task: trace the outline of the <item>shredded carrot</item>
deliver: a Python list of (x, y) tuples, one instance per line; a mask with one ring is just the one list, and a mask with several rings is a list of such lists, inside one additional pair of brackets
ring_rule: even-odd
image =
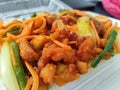
[(50, 15), (50, 14), (46, 12), (44, 13), (38, 13), (37, 16), (41, 17), (45, 17)]
[(29, 24), (29, 23), (34, 21), (36, 19), (41, 17), (36, 16), (38, 17), (35, 17), (28, 19), (23, 22), (25, 24)]
[(17, 23), (13, 24), (6, 28), (6, 30), (9, 30), (16, 26), (24, 26), (22, 25), (24, 24), (20, 23), (15, 24)]
[[(3, 31), (7, 31), (15, 27), (16, 26), (24, 27), (22, 26), (25, 26), (21, 23), (14, 23), (16, 24), (12, 24)], [(23, 28), (19, 28), (21, 29)], [(20, 31), (21, 31), (22, 30), (20, 30)]]
[(67, 50), (71, 50), (73, 49), (69, 46), (65, 44), (60, 42), (57, 40), (52, 40), (54, 43), (63, 48)]
[(66, 25), (67, 30), (68, 30), (72, 32), (78, 32), (78, 28), (77, 25), (73, 25), (73, 26)]
[(109, 27), (111, 27), (112, 23), (112, 22), (113, 21), (109, 20), (105, 23), (104, 27), (106, 31)]
[(99, 54), (104, 50), (102, 49), (97, 47), (95, 48), (94, 49), (95, 53)]
[(27, 25), (26, 25), (24, 29), (21, 33), (22, 34), (16, 35), (12, 35), (14, 34), (7, 33), (7, 36), (8, 40), (16, 40), (22, 38), (22, 37), (30, 35), (30, 34), (32, 30), (32, 28), (33, 22), (31, 22)]
[(24, 21), (24, 22), (22, 23), (27, 24), (34, 21), (43, 17), (42, 15), (37, 15), (37, 16)]
[(36, 29), (40, 28), (43, 22), (42, 18), (37, 18), (39, 19), (35, 19), (34, 22), (34, 29)]
[(6, 30), (2, 30), (4, 29), (0, 30), (0, 37), (4, 37), (5, 33), (6, 35)]
[(86, 12), (84, 11), (76, 10), (72, 10), (73, 13), (79, 16), (85, 16), (86, 14)]
[(25, 64), (27, 68), (31, 74), (33, 78), (33, 82), (31, 90), (38, 90), (39, 84), (39, 78), (37, 73), (31, 65), (27, 62), (25, 62)]
[(57, 20), (57, 21), (58, 30), (62, 30), (66, 27), (65, 26), (62, 21), (63, 20)]
[(30, 40), (39, 36), (36, 35), (33, 35), (29, 36), (24, 36), (23, 38), (17, 39), (16, 43), (17, 42), (18, 43), (23, 39), (25, 39)]
[(59, 17), (63, 16), (71, 12), (69, 11), (65, 11), (67, 12), (63, 12), (59, 14)]
[(94, 21), (90, 21), (90, 23), (92, 27), (94, 33), (96, 37), (98, 47), (99, 45), (100, 47), (100, 38), (98, 34), (95, 26), (93, 22)]
[(109, 37), (111, 29), (113, 28), (111, 27), (109, 27), (104, 36), (105, 40), (106, 39)]
[(63, 43), (57, 40), (56, 39), (59, 34), (60, 33), (55, 32), (57, 33), (54, 33), (50, 35), (50, 39), (56, 44), (61, 47), (67, 50), (72, 50), (72, 48), (70, 46)]
[(71, 10), (66, 11), (61, 13), (60, 13), (59, 17), (60, 15), (60, 17), (71, 13), (75, 14), (79, 16), (83, 16), (87, 15), (85, 11), (73, 10), (69, 11)]
[(117, 41), (115, 41), (114, 44), (115, 50), (116, 48), (117, 53), (120, 53), (120, 49), (117, 43)]
[(77, 41), (71, 41), (67, 44), (77, 44)]
[(43, 16), (41, 19), (42, 19), (42, 25), (40, 26), (41, 27), (33, 31), (33, 33), (37, 34), (35, 33), (40, 33), (44, 31), (46, 27), (46, 20)]
[(112, 26), (107, 29), (105, 34), (104, 37), (106, 39), (109, 37), (110, 33), (110, 32), (112, 29), (117, 30), (118, 26), (119, 25), (115, 22), (114, 26)]
[(57, 20), (55, 20), (52, 25), (51, 32), (52, 32), (56, 31), (57, 27)]
[(21, 22), (19, 21), (15, 20), (11, 22), (4, 26), (4, 28), (7, 28), (14, 24), (17, 24)]
[[(24, 27), (23, 26), (23, 24), (21, 23), (17, 23), (13, 24), (9, 25), (10, 26), (5, 29), (1, 29), (0, 32), (0, 36), (3, 37), (6, 33), (7, 31), (15, 27), (16, 26)], [(22, 28), (21, 27), (21, 29), (22, 29)], [(20, 31), (21, 31), (21, 30), (20, 29)]]
[(31, 84), (30, 82), (27, 82), (26, 86), (24, 90), (32, 90), (30, 89), (32, 85)]
[(0, 20), (0, 29), (4, 28), (3, 21), (4, 20)]

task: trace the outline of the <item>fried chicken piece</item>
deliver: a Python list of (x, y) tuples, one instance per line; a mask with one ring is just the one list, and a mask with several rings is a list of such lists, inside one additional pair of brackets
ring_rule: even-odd
[(80, 76), (79, 72), (78, 74), (77, 72), (76, 65), (74, 64), (64, 65), (66, 64), (58, 64), (58, 68), (57, 69), (55, 81), (57, 85), (62, 86), (69, 82), (70, 82), (79, 78)]
[(35, 51), (30, 44), (26, 39), (22, 39), (19, 44), (20, 50), (20, 54), (23, 60), (30, 62), (33, 62), (39, 59), (39, 57), (38, 53), (35, 52)]
[(49, 64), (49, 63), (41, 70), (40, 75), (40, 76), (43, 80), (45, 84), (52, 84), (55, 76), (56, 70), (56, 65), (52, 64)]
[(76, 53), (77, 58), (81, 61), (83, 61), (87, 62), (91, 61), (92, 58), (93, 60), (93, 54), (94, 50), (93, 50), (95, 46), (95, 42), (93, 38), (89, 36), (88, 36), (84, 38), (83, 39), (78, 47), (78, 49)]
[(56, 61), (55, 62), (63, 60), (65, 63), (74, 63), (75, 59), (75, 51), (73, 50), (69, 51), (62, 48), (54, 44), (52, 44), (52, 45), (48, 47), (44, 47), (41, 58), (39, 59), (38, 64), (39, 67), (42, 68), (48, 63), (52, 61)]
[(78, 61), (77, 61), (76, 65), (79, 73), (84, 74), (86, 74), (88, 71), (88, 64), (86, 62)]

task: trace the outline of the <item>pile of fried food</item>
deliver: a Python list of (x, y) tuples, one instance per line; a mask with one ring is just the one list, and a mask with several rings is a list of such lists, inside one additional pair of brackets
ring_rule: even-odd
[[(105, 47), (110, 49), (103, 54), (100, 59), (97, 63), (102, 59), (108, 59), (112, 56), (118, 53), (120, 53), (120, 44), (118, 44), (119, 40), (118, 38), (119, 36), (120, 29), (117, 24), (118, 23), (112, 24), (111, 20), (107, 17), (102, 15), (92, 16), (87, 14), (86, 12), (77, 10), (61, 10), (59, 14), (41, 13), (34, 14), (34, 16), (29, 19), (22, 21), (16, 20), (12, 21), (5, 25), (4, 25), (2, 19), (0, 22), (0, 48), (1, 50), (3, 44), (6, 39), (9, 43), (14, 42), (15, 46), (17, 44), (19, 48), (18, 52), (20, 53), (20, 58), (22, 66), (24, 70), (26, 82), (23, 88), (25, 88), (22, 90), (48, 90), (50, 85), (54, 83), (55, 83), (59, 86), (62, 86), (69, 82), (79, 79), (81, 74), (86, 74), (91, 66), (95, 67), (97, 65), (92, 65), (97, 62), (93, 62), (96, 58), (96, 56), (98, 60), (98, 56), (104, 51)], [(13, 68), (15, 66), (16, 66), (17, 61), (15, 59), (15, 55), (13, 55), (17, 53), (12, 53), (11, 57), (12, 57)], [(19, 84), (22, 81), (18, 80)], [(113, 37), (113, 41), (112, 39), (111, 37)], [(112, 34), (113, 31), (113, 36)], [(93, 64), (90, 63), (92, 62)]]

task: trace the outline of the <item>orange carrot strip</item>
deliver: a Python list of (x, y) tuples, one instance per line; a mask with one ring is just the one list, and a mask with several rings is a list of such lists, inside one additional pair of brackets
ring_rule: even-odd
[(113, 28), (111, 27), (109, 27), (104, 36), (105, 40), (106, 39), (109, 37), (111, 29)]
[(31, 74), (33, 78), (33, 82), (31, 90), (38, 90), (39, 84), (39, 78), (37, 73), (31, 65), (27, 62), (25, 62), (25, 64), (27, 68)]
[(109, 37), (110, 33), (111, 30), (114, 29), (116, 30), (118, 27), (118, 25), (116, 21), (115, 24), (116, 25), (109, 27), (104, 36), (105, 40), (106, 39)]
[(37, 18), (39, 19), (35, 19), (34, 22), (34, 29), (36, 29), (40, 28), (43, 22), (42, 18)]
[(106, 31), (109, 27), (111, 27), (112, 23), (112, 22), (113, 21), (109, 20), (105, 23), (104, 27)]
[(15, 27), (15, 26), (19, 26), (23, 27), (23, 24), (21, 23), (14, 23), (16, 24), (12, 24), (4, 30), (6, 30), (6, 31), (11, 29)]
[(57, 40), (52, 40), (54, 43), (63, 48), (67, 50), (71, 50), (72, 48), (69, 46), (65, 44), (60, 42)]
[(72, 32), (78, 32), (78, 27), (75, 25), (72, 26), (66, 25), (67, 30), (71, 31)]
[(45, 30), (46, 24), (46, 19), (44, 17), (40, 19), (42, 19), (42, 25), (40, 26), (41, 27), (33, 31), (33, 33), (36, 33), (34, 34), (43, 32), (44, 28)]
[(0, 20), (0, 29), (4, 28), (3, 21), (4, 20)]
[(67, 13), (70, 13), (70, 11), (66, 11), (61, 13), (60, 12), (59, 17), (69, 14)]
[(77, 41), (71, 41), (67, 44), (77, 44)]
[(38, 19), (44, 17), (41, 15), (37, 15), (37, 16), (24, 21), (24, 22), (22, 23), (27, 24)]
[(0, 30), (0, 37), (2, 37), (6, 34), (6, 30), (2, 30), (4, 29)]
[[(2, 36), (6, 35), (6, 32), (16, 26), (20, 26), (23, 27), (23, 24), (21, 23), (14, 23), (16, 24), (11, 24), (11, 26), (10, 26), (5, 29), (0, 30), (0, 37), (4, 37)], [(21, 27), (21, 29), (22, 29), (22, 28)]]
[(23, 36), (27, 36), (30, 35), (32, 28), (33, 22), (31, 22), (27, 25), (26, 25), (24, 29), (21, 33), (22, 34), (16, 35), (12, 35), (14, 34), (7, 33), (7, 36), (8, 40), (15, 40), (25, 37)]
[(35, 35), (32, 35), (30, 36), (24, 36), (23, 38), (17, 39), (16, 43), (17, 42), (18, 43), (23, 39), (31, 40), (32, 39), (39, 36)]
[(84, 11), (76, 10), (72, 10), (73, 13), (79, 16), (85, 16), (86, 14), (86, 12)]
[(10, 27), (11, 25), (20, 23), (20, 21), (15, 20), (11, 22), (4, 26), (6, 28)]
[(24, 90), (31, 90), (31, 87), (32, 85), (29, 79), (28, 80)]
[(60, 33), (55, 32), (57, 33), (54, 33), (50, 35), (50, 39), (56, 44), (61, 47), (67, 50), (71, 50), (72, 48), (68, 45), (65, 44), (57, 40), (56, 39), (59, 34)]
[(73, 11), (66, 10), (68, 11), (63, 12), (59, 14), (60, 17), (68, 14), (71, 13), (75, 14), (79, 16), (83, 16), (87, 15), (85, 11), (75, 10), (71, 10)]
[(120, 53), (120, 49), (118, 45), (116, 39), (114, 43), (114, 48), (116, 49), (117, 53)]
[(93, 31), (96, 37), (98, 47), (100, 44), (100, 38), (98, 34), (94, 24), (93, 21), (90, 21), (90, 23), (93, 29)]
[(28, 19), (23, 22), (25, 24), (30, 24), (28, 23), (33, 22), (36, 18), (40, 18), (38, 17), (35, 17)]
[(41, 17), (45, 17), (50, 15), (50, 14), (46, 12), (44, 13), (38, 13), (37, 16)]
[(57, 24), (58, 30), (63, 30), (65, 27), (64, 22), (63, 24), (62, 20), (57, 20)]
[(55, 20), (52, 25), (51, 32), (54, 32), (57, 28), (57, 20)]

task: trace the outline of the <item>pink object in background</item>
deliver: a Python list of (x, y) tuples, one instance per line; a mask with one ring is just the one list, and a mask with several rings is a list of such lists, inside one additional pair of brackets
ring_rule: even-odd
[(113, 16), (119, 19), (120, 19), (120, 0), (102, 0), (102, 3), (105, 10)]

